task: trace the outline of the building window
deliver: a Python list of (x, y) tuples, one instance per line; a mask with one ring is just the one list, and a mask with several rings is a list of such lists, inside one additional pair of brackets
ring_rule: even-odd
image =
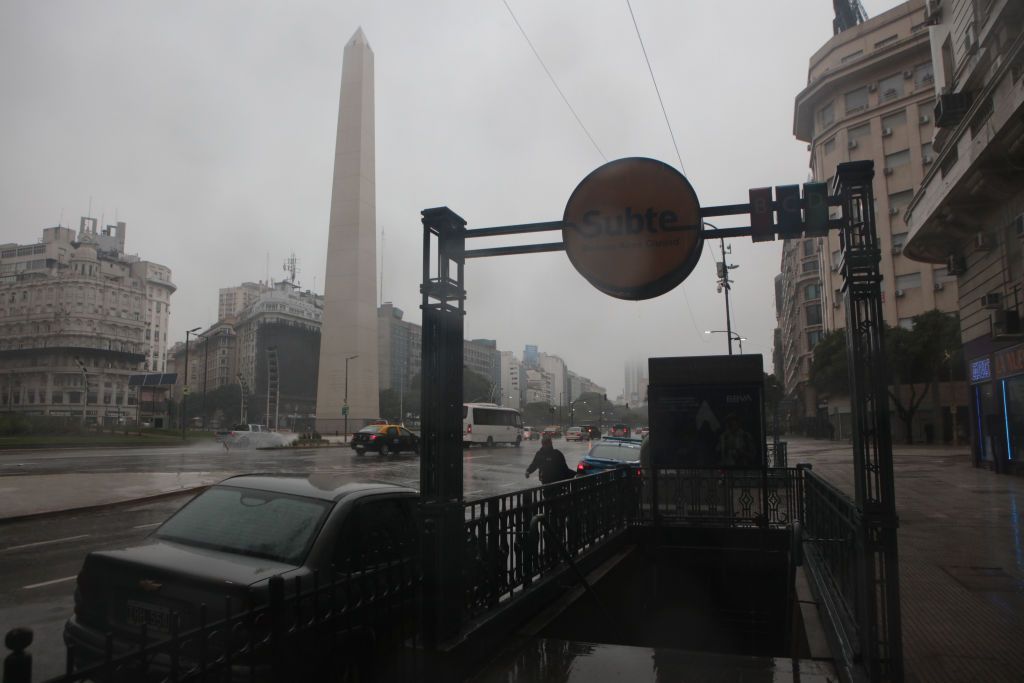
[(835, 149), (835, 138), (833, 137), (826, 141), (825, 142), (823, 148), (826, 155), (833, 153)]
[(806, 301), (819, 299), (821, 296), (821, 287), (820, 283), (811, 283), (813, 284), (806, 285), (804, 289), (804, 300)]
[(867, 108), (868, 102), (868, 91), (866, 86), (854, 90), (846, 93), (845, 96), (845, 110), (847, 115), (861, 111)]
[(820, 304), (815, 303), (805, 307), (806, 323), (808, 325), (820, 325), (822, 321), (821, 308)]
[(848, 140), (854, 147), (859, 140), (870, 135), (871, 128), (869, 122), (849, 129), (848, 128), (847, 135)]
[(934, 75), (932, 62), (931, 61), (915, 66), (914, 75), (915, 88), (930, 87), (934, 84)]
[(815, 246), (815, 240), (809, 239), (803, 241), (803, 257), (809, 257), (814, 255), (816, 251)]
[(817, 260), (812, 260), (808, 261), (804, 261), (801, 266), (801, 272), (806, 273), (819, 271), (819, 265)]
[(902, 74), (899, 73), (883, 79), (879, 83), (880, 101), (884, 102), (890, 100), (903, 96), (904, 92), (904, 80)]
[(921, 274), (918, 272), (902, 275), (897, 275), (895, 279), (895, 288), (898, 290), (904, 290), (922, 287), (921, 286)]
[(823, 129), (826, 128), (834, 123), (834, 107), (832, 102), (830, 102), (820, 109), (818, 113), (819, 129)]
[(885, 168), (894, 169), (910, 164), (910, 152), (908, 148), (894, 153), (885, 155)]
[(808, 351), (811, 351), (820, 341), (823, 335), (822, 331), (818, 330), (814, 330), (807, 333)]
[(906, 126), (907, 124), (907, 119), (905, 110), (899, 110), (901, 111), (883, 117), (881, 122), (883, 129), (888, 129), (891, 131), (895, 131)]

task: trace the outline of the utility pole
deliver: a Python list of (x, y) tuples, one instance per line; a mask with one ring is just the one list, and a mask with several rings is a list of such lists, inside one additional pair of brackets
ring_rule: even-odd
[(207, 396), (207, 381), (209, 369), (208, 360), (208, 353), (209, 339), (206, 333), (201, 333), (196, 336), (203, 338), (204, 354), (203, 379), (203, 395), (202, 410), (203, 414), (202, 421), (203, 430), (207, 430), (207, 406), (206, 402)]
[(185, 370), (183, 382), (182, 412), (181, 423), (182, 440), (186, 439), (187, 423), (187, 401), (189, 390), (188, 378), (189, 368), (189, 339), (190, 335), (194, 335), (201, 328), (197, 327), (186, 331), (185, 364)]
[(79, 357), (75, 356), (74, 360), (79, 366), (83, 375), (84, 390), (83, 399), (82, 422), (83, 427), (85, 427), (87, 423), (88, 392), (89, 388), (88, 379), (88, 371), (85, 365)]
[[(732, 282), (729, 278), (729, 271), (738, 267), (738, 265), (732, 264), (728, 264), (726, 255), (731, 254), (731, 245), (725, 245), (724, 237), (720, 239), (721, 261), (716, 262), (717, 274), (718, 281), (717, 290), (721, 294), (724, 289), (725, 299), (726, 321), (726, 330), (728, 342), (728, 354), (733, 356), (733, 334), (731, 325), (730, 292)], [(703, 224), (716, 230), (718, 230), (717, 226), (704, 222)]]

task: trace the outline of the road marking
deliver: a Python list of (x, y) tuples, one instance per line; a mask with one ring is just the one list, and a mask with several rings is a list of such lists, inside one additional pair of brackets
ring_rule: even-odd
[(0, 552), (10, 551), (50, 544), (58, 543), (85, 538), (90, 536), (90, 534), (83, 534), (74, 536), (31, 543), (7, 547), (0, 549)]
[(76, 579), (77, 575), (70, 576), (52, 580), (34, 584), (27, 585), (22, 587), (23, 590), (30, 590)]
[(151, 528), (158, 526), (163, 522), (155, 522), (151, 523), (133, 526), (132, 528), (137, 529)]

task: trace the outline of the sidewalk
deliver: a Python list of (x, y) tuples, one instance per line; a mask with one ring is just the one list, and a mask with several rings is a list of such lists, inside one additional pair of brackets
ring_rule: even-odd
[[(1024, 681), (1024, 561), (1024, 539), (1021, 516), (1024, 505), (1024, 479), (973, 468), (968, 447), (894, 445), (894, 467), (897, 510), (900, 518), (899, 546), (902, 622), (906, 678), (907, 682)], [(789, 464), (812, 463), (813, 469), (853, 497), (853, 470), (851, 446), (847, 443), (789, 438)]]
[(230, 476), (231, 472), (187, 472), (183, 473), (88, 473), (33, 475), (13, 475), (0, 477), (0, 521), (70, 510), (127, 502), (193, 490), (210, 485)]

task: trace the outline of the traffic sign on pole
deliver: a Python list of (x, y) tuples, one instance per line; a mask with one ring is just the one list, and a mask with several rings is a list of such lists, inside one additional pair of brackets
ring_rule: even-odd
[(804, 216), (805, 220), (804, 233), (806, 237), (819, 236), (824, 236), (828, 234), (828, 208), (827, 187), (825, 183), (820, 182), (804, 183), (803, 189), (805, 204)]
[(349, 406), (346, 404), (342, 406), (342, 415), (344, 416), (348, 416), (349, 412)]

